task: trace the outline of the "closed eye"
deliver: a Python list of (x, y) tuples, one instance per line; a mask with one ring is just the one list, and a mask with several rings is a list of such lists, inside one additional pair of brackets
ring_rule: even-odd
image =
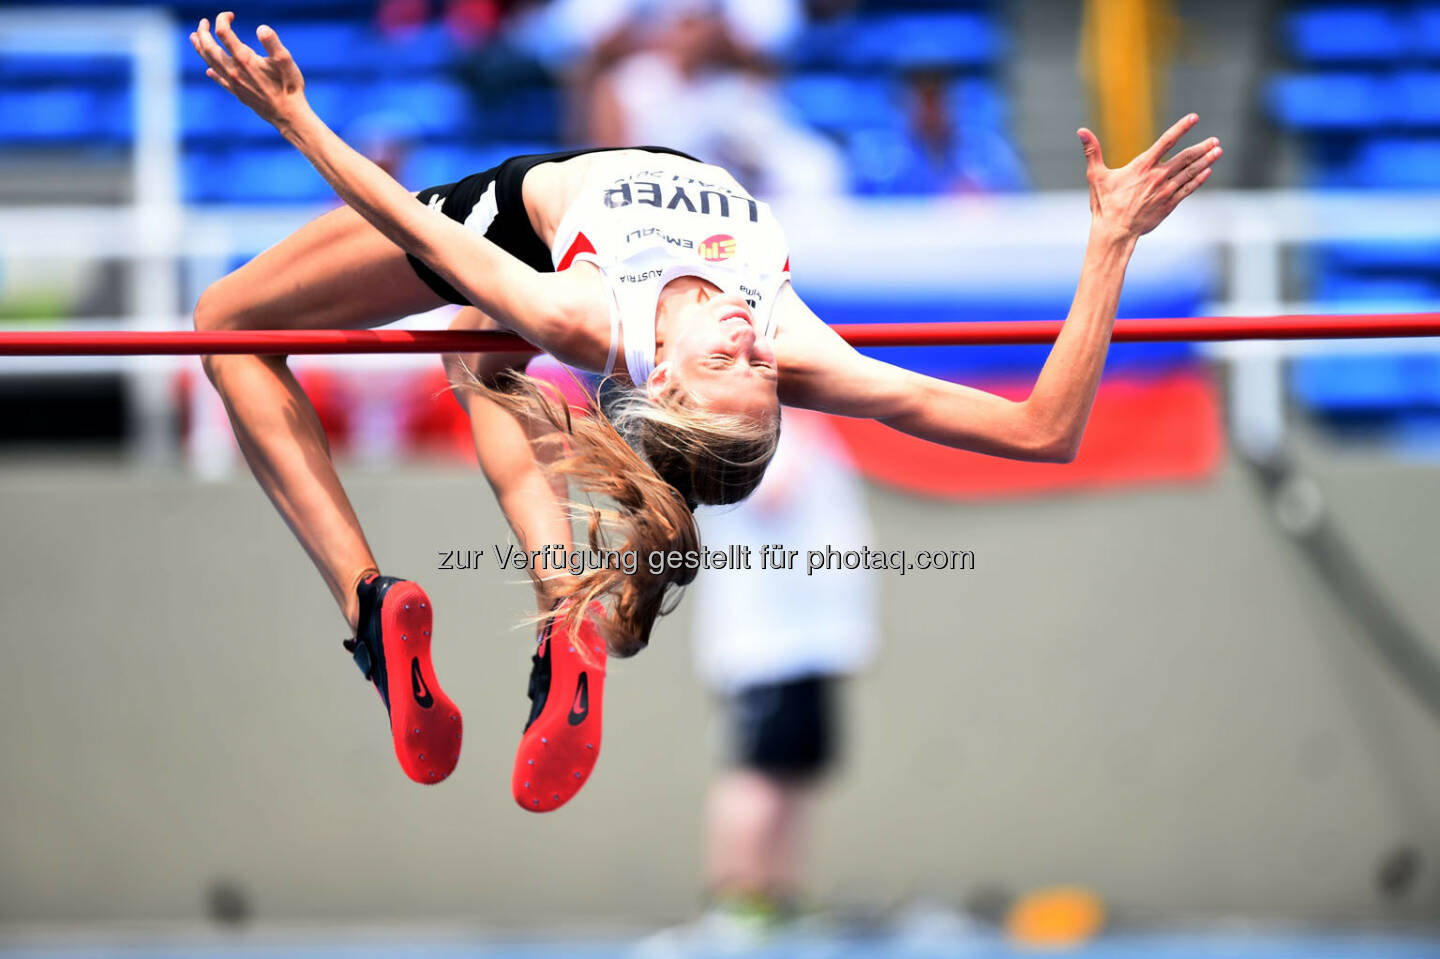
[[(717, 371), (731, 368), (737, 366), (738, 358), (722, 353), (709, 355), (704, 363), (706, 367)], [(777, 374), (774, 363), (763, 360), (753, 360), (748, 363), (750, 367), (757, 370), (767, 378), (775, 378)]]

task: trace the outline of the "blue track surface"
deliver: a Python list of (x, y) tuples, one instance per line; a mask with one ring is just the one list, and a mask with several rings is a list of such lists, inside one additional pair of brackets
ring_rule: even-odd
[(886, 939), (829, 940), (784, 938), (763, 946), (742, 949), (629, 941), (589, 942), (508, 942), (491, 940), (406, 942), (403, 937), (387, 934), (378, 942), (324, 940), (303, 934), (291, 943), (268, 935), (261, 941), (249, 941), (243, 935), (231, 940), (168, 938), (164, 944), (65, 945), (57, 941), (20, 945), (0, 943), (0, 959), (224, 959), (553, 959), (661, 959), (665, 957), (740, 955), (762, 959), (916, 959), (1064, 956), (1070, 959), (1440, 959), (1440, 938), (1363, 935), (1137, 935), (1107, 938), (1075, 950), (1047, 951), (1020, 950), (989, 936), (917, 941)]

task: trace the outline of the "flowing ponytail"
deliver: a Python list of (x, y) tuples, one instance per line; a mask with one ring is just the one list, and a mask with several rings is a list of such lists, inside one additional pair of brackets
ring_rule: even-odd
[(674, 551), (693, 554), (701, 545), (693, 510), (700, 504), (730, 504), (746, 498), (758, 485), (775, 451), (779, 433), (779, 407), (772, 417), (760, 419), (693, 408), (683, 393), (672, 391), (653, 401), (634, 390), (623, 390), (604, 404), (592, 401), (592, 415), (572, 416), (570, 407), (549, 383), (509, 370), (491, 386), (475, 381), (465, 387), (479, 390), (528, 426), (545, 472), (574, 483), (584, 496), (570, 499), (572, 514), (585, 518), (587, 547), (597, 551), (619, 550), (637, 557), (630, 571), (606, 565), (579, 575), (577, 587), (558, 612), (561, 626), (573, 637), (592, 601), (609, 602), (604, 629), (611, 654), (627, 658), (647, 646), (656, 617), (672, 612), (684, 587), (694, 580), (697, 570), (683, 563), (652, 563), (652, 559)]

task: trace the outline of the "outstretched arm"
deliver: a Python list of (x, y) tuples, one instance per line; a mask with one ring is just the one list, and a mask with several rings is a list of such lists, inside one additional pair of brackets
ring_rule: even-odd
[(1068, 462), (1076, 456), (1104, 366), (1125, 271), (1138, 237), (1153, 230), (1186, 197), (1206, 181), (1221, 151), (1214, 137), (1184, 150), (1168, 161), (1162, 158), (1198, 120), (1193, 113), (1177, 122), (1148, 150), (1118, 170), (1105, 167), (1097, 138), (1087, 128), (1078, 131), (1087, 161), (1092, 225), (1078, 287), (1068, 316), (1030, 395), (1024, 401), (1011, 401), (986, 392), (915, 373), (860, 355), (817, 318), (792, 291), (782, 301), (777, 356), (782, 373), (781, 399), (786, 403), (844, 415), (874, 418), (904, 432), (948, 446), (1019, 459)]
[(239, 40), (232, 29), (233, 13), (219, 14), (214, 37), (203, 19), (190, 40), (207, 64), (208, 75), (272, 125), (311, 162), (341, 198), (394, 243), (431, 266), (471, 302), (532, 343), (572, 363), (587, 364), (595, 358), (569, 355), (579, 344), (572, 334), (583, 310), (594, 298), (586, 284), (596, 281), (581, 270), (571, 275), (538, 273), (485, 238), (416, 202), (413, 195), (376, 165), (349, 147), (312, 111), (305, 97), (303, 76), (273, 29), (263, 25), (256, 34), (267, 55), (263, 57)]

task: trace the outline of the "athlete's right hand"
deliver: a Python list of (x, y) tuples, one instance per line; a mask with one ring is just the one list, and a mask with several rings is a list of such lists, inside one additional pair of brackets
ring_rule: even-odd
[[(215, 36), (211, 35), (208, 20), (202, 19), (190, 37), (191, 43), (207, 64), (206, 74), (264, 119), (278, 127), (288, 123), (309, 107), (304, 94), (304, 81), (299, 69), (273, 29), (262, 24), (255, 33), (268, 56), (261, 56), (238, 39), (232, 28), (234, 13), (222, 12), (216, 17)], [(224, 48), (216, 40), (217, 35)]]
[(1163, 158), (1198, 121), (1198, 115), (1189, 114), (1179, 120), (1148, 149), (1122, 167), (1112, 169), (1105, 165), (1098, 138), (1087, 128), (1077, 130), (1086, 158), (1093, 224), (1128, 237), (1138, 237), (1156, 228), (1178, 205), (1210, 177), (1213, 165), (1222, 154), (1218, 139), (1213, 137), (1180, 151), (1168, 161)]

